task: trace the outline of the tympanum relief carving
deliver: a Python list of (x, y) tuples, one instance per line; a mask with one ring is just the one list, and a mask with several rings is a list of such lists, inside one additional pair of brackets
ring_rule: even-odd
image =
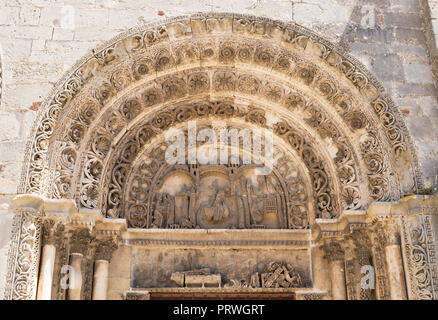
[[(223, 167), (217, 167), (199, 168), (199, 177), (194, 177), (188, 173), (180, 172), (165, 179), (161, 190), (156, 192), (152, 197), (150, 221), (150, 227), (155, 228), (282, 228), (288, 228), (282, 221), (285, 221), (286, 201), (278, 180), (273, 175), (265, 176), (254, 176), (254, 168), (243, 169), (238, 176), (230, 176)], [(308, 224), (306, 215), (301, 228), (307, 228)], [(129, 222), (135, 223), (133, 214)], [(184, 179), (187, 183), (180, 183)], [(277, 190), (282, 192), (277, 194)]]
[[(313, 219), (314, 211), (309, 202), (311, 191), (308, 186), (310, 178), (301, 164), (294, 160), (291, 154), (275, 148), (275, 163), (270, 174), (264, 175), (257, 174), (264, 166), (244, 163), (240, 157), (232, 164), (231, 153), (227, 164), (203, 165), (199, 163), (190, 165), (168, 165), (164, 159), (164, 153), (168, 143), (162, 142), (161, 146), (157, 148), (153, 142), (135, 162), (127, 177), (127, 183), (120, 194), (124, 194), (118, 206), (109, 206), (110, 210), (117, 210), (118, 216), (126, 217), (131, 227), (148, 228), (262, 228), (307, 229), (311, 219)], [(110, 190), (107, 196), (112, 196)]]

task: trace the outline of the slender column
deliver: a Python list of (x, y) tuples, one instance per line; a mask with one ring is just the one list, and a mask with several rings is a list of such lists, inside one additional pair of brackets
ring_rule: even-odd
[(391, 300), (406, 300), (407, 298), (406, 288), (402, 260), (401, 254), (401, 250), (399, 245), (390, 245), (385, 247), (386, 259), (388, 267), (389, 275), (389, 281), (391, 296)]
[(406, 300), (407, 296), (405, 280), (403, 266), (400, 243), (400, 237), (399, 228), (398, 224), (394, 221), (390, 221), (387, 225), (386, 231), (385, 255), (386, 259), (388, 276), (391, 298), (391, 300)]
[(37, 296), (37, 300), (51, 300), (52, 287), (53, 279), (53, 275), (55, 260), (56, 253), (56, 249), (55, 245), (51, 244), (45, 244), (42, 249), (42, 256), (41, 261), (39, 278)]
[(345, 254), (340, 244), (336, 241), (332, 241), (325, 244), (324, 247), (326, 253), (326, 257), (329, 262), (329, 272), (331, 284), (332, 298), (334, 300), (346, 300), (347, 298), (346, 290), (345, 269), (345, 263), (344, 258)]
[(336, 260), (329, 263), (330, 273), (332, 288), (333, 300), (346, 300), (345, 274), (345, 270), (344, 261), (342, 260)]
[(93, 294), (92, 299), (95, 300), (107, 300), (108, 278), (109, 261), (103, 260), (97, 260), (95, 262), (93, 290)]
[(42, 230), (42, 251), (40, 269), (39, 277), (38, 281), (37, 300), (51, 300), (52, 296), (52, 288), (54, 271), (56, 255), (56, 242), (60, 235), (64, 229), (63, 225), (51, 219), (46, 219), (48, 220), (44, 220)]
[(107, 298), (108, 283), (109, 263), (112, 257), (112, 252), (117, 248), (116, 239), (105, 239), (103, 240), (98, 240), (96, 249), (95, 258), (94, 273), (94, 277), (92, 297), (93, 300), (106, 300)]
[(80, 253), (72, 253), (71, 258), (70, 264), (71, 268), (69, 275), (70, 276), (69, 280), (68, 296), (68, 300), (81, 300), (81, 294), (83, 281), (82, 280), (82, 265), (83, 255)]

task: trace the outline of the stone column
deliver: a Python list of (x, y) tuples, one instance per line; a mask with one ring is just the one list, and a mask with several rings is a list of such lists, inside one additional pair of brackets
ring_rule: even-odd
[(344, 259), (345, 253), (343, 249), (338, 241), (331, 241), (324, 244), (324, 249), (326, 253), (325, 257), (329, 260), (329, 273), (331, 282), (332, 300), (346, 300), (347, 298), (346, 290), (345, 269), (345, 263)]
[(70, 266), (71, 268), (69, 272), (69, 279), (68, 296), (67, 294), (68, 300), (81, 300), (81, 294), (83, 281), (82, 276), (82, 269), (83, 253), (72, 253), (70, 259)]
[(37, 300), (51, 300), (52, 296), (53, 273), (54, 271), (56, 255), (56, 244), (57, 240), (64, 229), (62, 224), (51, 219), (46, 219), (48, 220), (44, 220), (42, 230), (42, 251), (40, 269), (38, 283)]
[(107, 300), (108, 278), (109, 261), (105, 260), (95, 260), (94, 274), (93, 291), (92, 300)]
[(84, 284), (83, 273), (82, 267), (83, 265), (84, 256), (91, 245), (92, 237), (88, 229), (79, 229), (72, 232), (71, 243), (71, 254), (70, 258), (69, 283), (68, 292), (67, 296), (68, 300), (82, 300), (82, 289)]
[(386, 236), (385, 250), (385, 254), (387, 266), (388, 277), (390, 290), (391, 300), (406, 300), (407, 296), (402, 257), (401, 252), (400, 241), (400, 237), (399, 226), (394, 222), (390, 222), (385, 230)]
[(108, 239), (104, 240), (99, 240), (96, 248), (94, 270), (94, 276), (92, 298), (94, 300), (107, 300), (108, 278), (109, 263), (113, 252), (117, 247), (116, 241), (112, 239)]
[(389, 281), (391, 296), (391, 300), (406, 300), (407, 298), (406, 288), (402, 260), (401, 254), (401, 250), (399, 245), (389, 245), (385, 247), (386, 259), (388, 267), (389, 277)]
[(39, 281), (38, 283), (37, 300), (51, 300), (52, 287), (53, 279), (53, 274), (55, 262), (56, 252), (56, 246), (53, 244), (45, 244), (42, 249), (42, 255), (40, 267)]

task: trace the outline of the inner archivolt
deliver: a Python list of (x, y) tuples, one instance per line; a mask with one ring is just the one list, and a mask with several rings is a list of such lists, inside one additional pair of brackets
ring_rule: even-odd
[[(314, 220), (314, 209), (310, 201), (313, 190), (309, 189), (311, 179), (305, 166), (297, 156), (278, 143), (274, 149), (274, 159), (267, 159), (254, 154), (252, 149), (246, 150), (242, 140), (239, 150), (228, 150), (227, 163), (215, 164), (186, 163), (182, 165), (168, 165), (164, 159), (169, 142), (163, 141), (163, 137), (157, 137), (141, 151), (132, 164), (128, 165), (127, 182), (120, 189), (115, 181), (116, 175), (109, 176), (111, 188), (104, 196), (103, 202), (108, 205), (105, 210), (110, 216), (126, 218), (132, 227), (204, 228), (279, 228), (304, 229), (309, 227), (309, 219)], [(218, 145), (212, 149), (219, 154), (221, 147), (230, 147), (226, 145)], [(236, 161), (231, 158), (232, 151), (241, 156)], [(249, 164), (244, 160), (247, 154), (252, 158)], [(207, 123), (199, 128), (212, 128)], [(197, 149), (206, 146), (198, 144)], [(231, 123), (228, 128), (236, 128)]]

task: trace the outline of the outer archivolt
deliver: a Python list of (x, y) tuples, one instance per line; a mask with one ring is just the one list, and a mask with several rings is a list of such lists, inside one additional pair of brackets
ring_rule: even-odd
[[(41, 194), (54, 198), (76, 198), (81, 206), (108, 208), (106, 201), (81, 201), (85, 186), (93, 186), (86, 191), (89, 198), (108, 193), (111, 183), (101, 178), (103, 172), (112, 173), (123, 150), (132, 151), (135, 159), (142, 143), (146, 144), (153, 136), (170, 128), (176, 123), (203, 117), (224, 117), (230, 109), (226, 109), (224, 114), (207, 108), (220, 97), (226, 96), (231, 107), (237, 102), (247, 101), (248, 107), (243, 114), (229, 114), (229, 118), (240, 117), (254, 125), (273, 128), (278, 136), (288, 141), (293, 150), (299, 152), (310, 173), (317, 217), (337, 217), (342, 209), (363, 209), (373, 200), (383, 201), (399, 199), (404, 193), (419, 192), (422, 186), (415, 153), (406, 129), (398, 111), (377, 82), (358, 62), (335, 49), (332, 45), (309, 31), (297, 26), (259, 18), (227, 14), (212, 14), (177, 18), (153, 25), (147, 25), (124, 33), (84, 60), (61, 82), (52, 98), (47, 101), (40, 112), (29, 145), (20, 192)], [(321, 188), (327, 196), (331, 205), (329, 211), (320, 210), (318, 205)], [(306, 130), (298, 135), (290, 125), (291, 121), (301, 121)], [(146, 124), (149, 131), (132, 131), (133, 126), (141, 122)], [(191, 107), (178, 109), (186, 99), (190, 99)], [(171, 102), (174, 109), (166, 111), (162, 109)], [(329, 147), (318, 151), (316, 145)], [(262, 104), (258, 109), (251, 106)]]

